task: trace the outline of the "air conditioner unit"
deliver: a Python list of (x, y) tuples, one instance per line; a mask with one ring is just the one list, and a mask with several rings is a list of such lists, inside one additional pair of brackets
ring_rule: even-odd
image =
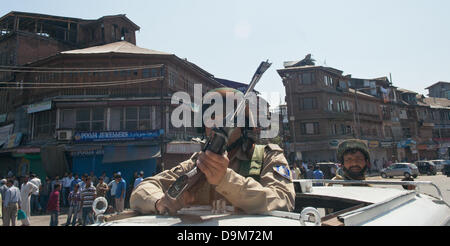
[(57, 140), (64, 141), (68, 141), (72, 139), (73, 135), (73, 131), (71, 130), (57, 130)]

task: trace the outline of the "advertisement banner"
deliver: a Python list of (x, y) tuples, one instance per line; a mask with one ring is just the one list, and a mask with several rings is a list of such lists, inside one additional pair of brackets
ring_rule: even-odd
[(12, 124), (6, 126), (0, 127), (0, 145), (4, 144), (8, 139), (9, 135), (13, 132), (13, 129), (14, 125)]
[(3, 148), (6, 149), (14, 148), (20, 145), (22, 138), (23, 134), (21, 133), (17, 133), (10, 135), (4, 145)]

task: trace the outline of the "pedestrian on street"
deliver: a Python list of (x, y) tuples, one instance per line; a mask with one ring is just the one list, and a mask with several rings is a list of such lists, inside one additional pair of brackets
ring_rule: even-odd
[[(321, 180), (319, 179), (324, 179), (324, 175), (323, 173), (320, 169), (318, 165), (315, 165), (314, 167), (313, 176), (314, 174), (314, 179)], [(312, 185), (317, 186), (323, 186), (323, 183), (315, 183)]]
[(39, 194), (41, 185), (41, 181), (40, 178), (38, 178), (36, 174), (32, 173), (30, 176), (30, 182), (32, 183), (38, 188), (37, 191), (33, 192), (31, 196), (31, 213), (32, 211), (35, 215), (36, 214), (42, 210), (42, 209), (39, 203)]
[(0, 179), (0, 194), (2, 201), (1, 203), (0, 201), (1, 211), (2, 221), (4, 224), (5, 218), (5, 211), (6, 207), (3, 204), (3, 200), (5, 199), (5, 195), (6, 191), (8, 188), (7, 184), (6, 186), (7, 181), (6, 179), (2, 179), (1, 181)]
[[(79, 184), (75, 184), (74, 189), (75, 190), (71, 191), (68, 197), (69, 204), (69, 208), (67, 220), (65, 225), (67, 226), (71, 224), (73, 225), (71, 226), (75, 226), (76, 222), (77, 222), (78, 214), (81, 208), (81, 196), (79, 190)], [(73, 220), (72, 218), (73, 215)]]
[(314, 179), (314, 172), (313, 167), (312, 165), (308, 165), (308, 169), (306, 173), (306, 179)]
[(143, 180), (144, 172), (142, 171), (140, 171), (139, 176), (135, 179), (134, 186), (133, 188), (135, 189)]
[(92, 185), (91, 178), (88, 176), (86, 176), (85, 181), (85, 185), (86, 185), (85, 189), (81, 190), (81, 200), (82, 208), (83, 226), (88, 225), (94, 223), (93, 213), (93, 209), (92, 207), (93, 203), (96, 198), (96, 190)]
[(96, 187), (97, 197), (106, 197), (106, 194), (108, 190), (108, 186), (105, 182), (104, 184), (104, 179), (101, 175), (98, 180), (99, 180), (99, 182)]
[(61, 184), (57, 183), (56, 183), (53, 188), (53, 192), (50, 195), (49, 201), (47, 206), (47, 210), (50, 214), (51, 215), (50, 222), (50, 226), (58, 226), (58, 219), (60, 208), (60, 196)]
[(124, 179), (123, 180), (120, 174), (117, 174), (115, 180), (117, 184), (115, 196), (116, 206), (116, 210), (117, 214), (119, 214), (124, 211), (124, 206), (126, 191), (126, 183)]
[(117, 183), (115, 179), (116, 179), (117, 173), (114, 173), (113, 178), (109, 184), (108, 185), (110, 192), (110, 199), (109, 204), (111, 204), (115, 212), (116, 210), (115, 195), (116, 193)]
[(96, 187), (98, 183), (98, 178), (95, 176), (93, 171), (90, 172), (90, 177), (94, 187)]
[(34, 193), (38, 192), (39, 188), (33, 183), (29, 181), (29, 177), (27, 175), (24, 179), (24, 183), (22, 184), (21, 193), (21, 206), (26, 215), (25, 219), (21, 220), (23, 226), (29, 226), (30, 224), (31, 210), (30, 204), (31, 200), (31, 195)]
[(65, 207), (70, 206), (68, 197), (71, 191), (71, 185), (74, 178), (72, 174), (73, 173), (68, 173), (66, 177), (63, 178), (63, 193), (62, 191), (63, 197), (63, 203)]
[(109, 183), (109, 179), (106, 175), (106, 173), (104, 170), (101, 176), (102, 178), (103, 176), (103, 179), (104, 183), (108, 184)]
[(11, 177), (7, 181), (6, 185), (8, 188), (5, 192), (5, 197), (3, 201), (3, 204), (5, 207), (4, 221), (3, 226), (15, 226), (16, 224), (16, 220), (18, 209), (21, 209), (21, 199), (20, 190), (15, 186), (13, 186), (14, 181)]

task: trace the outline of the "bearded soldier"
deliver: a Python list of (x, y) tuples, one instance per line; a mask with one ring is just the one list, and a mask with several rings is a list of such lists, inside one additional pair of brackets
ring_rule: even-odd
[[(245, 116), (246, 126), (236, 128), (228, 138), (226, 153), (219, 155), (209, 151), (196, 153), (189, 159), (172, 168), (152, 177), (143, 180), (132, 193), (130, 203), (132, 209), (143, 214), (168, 212), (173, 213), (188, 205), (211, 205), (220, 198), (228, 205), (232, 205), (236, 209), (246, 213), (263, 213), (274, 210), (292, 211), (294, 207), (295, 193), (290, 170), (282, 149), (277, 145), (272, 144), (264, 145), (256, 145), (255, 128), (249, 127), (249, 122), (252, 118), (247, 105)], [(200, 180), (191, 188), (186, 191), (175, 201), (168, 196), (167, 191), (177, 178), (193, 169), (196, 165), (204, 174), (205, 178)], [(226, 93), (242, 93), (230, 88), (221, 88), (213, 91), (220, 94), (225, 103), (226, 99)], [(203, 123), (203, 130), (207, 137), (214, 132)], [(221, 115), (215, 112), (215, 120), (226, 114)], [(204, 105), (203, 112), (212, 105)]]
[(337, 173), (333, 180), (365, 180), (365, 173), (368, 168), (368, 164), (370, 163), (370, 154), (367, 145), (363, 141), (355, 139), (347, 140), (343, 142), (338, 146), (337, 155), (338, 161), (343, 165), (341, 172)]

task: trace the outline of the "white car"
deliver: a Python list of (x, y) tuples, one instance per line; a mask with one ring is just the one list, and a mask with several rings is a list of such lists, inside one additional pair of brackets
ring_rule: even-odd
[[(211, 211), (211, 206), (201, 206), (181, 209), (176, 216), (147, 215), (143, 216), (133, 216), (129, 218), (122, 218), (117, 220), (112, 217), (95, 224), (99, 226), (211, 226), (303, 226), (307, 225), (350, 226), (450, 226), (450, 206), (441, 197), (437, 198), (429, 195), (421, 194), (417, 190), (402, 190), (402, 189), (360, 186), (342, 186), (342, 184), (350, 184), (349, 181), (341, 181), (321, 180), (319, 182), (333, 183), (333, 186), (312, 187), (312, 183), (320, 180), (297, 180), (304, 192), (297, 193), (296, 202), (296, 212), (289, 212), (275, 211), (258, 215), (248, 215), (240, 213), (235, 213), (233, 207), (228, 207), (219, 213)], [(435, 186), (441, 196), (440, 190), (435, 185), (430, 182), (354, 181), (350, 181), (354, 184), (411, 185), (419, 186), (429, 185)]]
[(447, 165), (447, 161), (443, 160), (431, 160), (432, 163), (436, 165), (436, 168), (438, 172), (442, 171), (443, 168), (446, 163)]

